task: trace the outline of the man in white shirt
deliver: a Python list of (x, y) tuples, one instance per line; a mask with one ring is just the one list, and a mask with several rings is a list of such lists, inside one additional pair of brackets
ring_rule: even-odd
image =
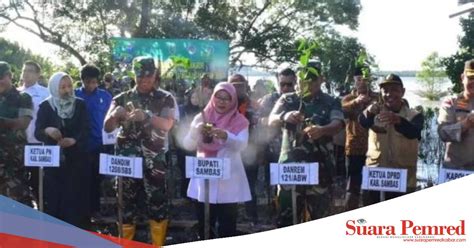
[[(36, 139), (34, 135), (36, 121), (39, 104), (43, 101), (49, 96), (49, 92), (47, 88), (42, 86), (38, 84), (41, 74), (41, 68), (39, 64), (33, 61), (25, 61), (22, 70), (21, 79), (23, 83), (18, 89), (20, 92), (24, 92), (30, 95), (32, 99), (33, 105), (33, 118), (30, 123), (26, 131), (28, 144), (42, 143)], [(29, 183), (32, 188), (34, 193), (37, 198), (38, 194), (38, 168), (29, 168), (28, 170), (30, 173)]]

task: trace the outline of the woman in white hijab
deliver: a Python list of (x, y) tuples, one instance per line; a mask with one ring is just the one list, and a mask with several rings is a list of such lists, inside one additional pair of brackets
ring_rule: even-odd
[(86, 106), (83, 100), (74, 96), (71, 76), (63, 72), (57, 72), (50, 77), (48, 88), (51, 96), (40, 104), (37, 117), (35, 135), (37, 139), (47, 145), (57, 145), (61, 147), (61, 160), (59, 168), (45, 168), (44, 185), (44, 209), (46, 213), (79, 227), (84, 228), (89, 228), (89, 191), (88, 164), (84, 162), (85, 152), (85, 148), (88, 136), (89, 128), (88, 116), (86, 110)]

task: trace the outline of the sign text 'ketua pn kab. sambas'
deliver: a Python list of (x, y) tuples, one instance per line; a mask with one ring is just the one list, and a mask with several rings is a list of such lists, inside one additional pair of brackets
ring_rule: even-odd
[(24, 157), (25, 165), (29, 167), (60, 167), (60, 146), (38, 146), (28, 145), (25, 146)]

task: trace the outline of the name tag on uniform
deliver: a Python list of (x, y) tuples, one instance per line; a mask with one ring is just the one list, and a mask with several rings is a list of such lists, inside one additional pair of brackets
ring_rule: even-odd
[(319, 163), (281, 163), (283, 164), (275, 163), (270, 163), (270, 184), (273, 185), (315, 185), (319, 184)]
[(100, 166), (99, 173), (105, 175), (120, 176), (136, 178), (143, 178), (143, 159), (140, 157), (130, 157), (118, 156), (100, 153)]
[(45, 146), (27, 145), (25, 147), (24, 156), (25, 166), (32, 167), (60, 167), (60, 146)]
[(397, 169), (378, 167), (372, 167), (364, 166), (362, 172), (363, 176), (362, 185), (362, 189), (367, 190), (381, 191), (394, 192), (406, 192), (407, 186), (407, 169)]
[(225, 180), (230, 178), (230, 160), (227, 158), (201, 158), (186, 156), (186, 177), (189, 178), (214, 179), (221, 179)]
[(117, 136), (121, 129), (122, 128), (118, 128), (116, 129), (110, 133), (105, 132), (105, 130), (102, 130), (102, 139), (103, 145), (109, 145), (116, 144), (117, 142)]
[(439, 184), (440, 184), (454, 180), (474, 173), (474, 171), (463, 170), (449, 169), (448, 169), (441, 167), (439, 172), (438, 183)]

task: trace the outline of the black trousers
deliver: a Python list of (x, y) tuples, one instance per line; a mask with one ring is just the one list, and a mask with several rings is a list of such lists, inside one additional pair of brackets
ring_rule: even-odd
[(189, 183), (190, 179), (186, 177), (186, 171), (185, 167), (186, 163), (186, 156), (196, 156), (196, 152), (194, 151), (187, 151), (179, 147), (178, 146), (177, 153), (177, 161), (181, 174), (181, 178), (180, 183), (181, 181), (180, 188), (180, 193), (181, 197), (186, 197), (187, 195), (187, 190)]
[[(214, 238), (231, 237), (236, 235), (237, 208), (237, 203), (230, 203), (226, 204), (210, 204), (210, 238)], [(200, 239), (204, 239), (204, 203), (196, 202), (196, 212), (198, 220), (199, 229), (199, 233)]]
[(101, 189), (101, 185), (100, 187), (102, 177), (99, 173), (100, 157), (100, 151), (96, 151), (92, 152), (88, 152), (87, 155), (87, 163), (89, 164), (90, 190), (90, 209), (91, 213), (97, 212), (100, 211), (100, 203)]
[(59, 168), (45, 168), (44, 183), (44, 209), (46, 213), (62, 220), (83, 229), (88, 229), (90, 222), (90, 201), (89, 193), (90, 179), (89, 175), (90, 167), (85, 163), (81, 163), (80, 159), (84, 154), (81, 155), (73, 156), (73, 158), (66, 159), (66, 162), (62, 162)]
[(258, 178), (258, 172), (259, 166), (255, 165), (247, 165), (249, 166), (245, 166), (245, 170), (250, 189), (251, 197), (253, 198), (249, 201), (245, 203), (246, 213), (247, 217), (251, 218), (251, 219), (255, 224), (258, 220), (257, 204), (257, 200), (256, 189)]
[(356, 195), (360, 195), (361, 184), (362, 182), (362, 169), (365, 164), (366, 159), (366, 155), (349, 155), (348, 157), (347, 155), (348, 163), (348, 185), (347, 190), (351, 193)]
[[(363, 204), (365, 206), (366, 206), (378, 203), (381, 201), (380, 196), (380, 191), (368, 191), (364, 190), (362, 194)], [(402, 196), (410, 192), (411, 191), (407, 189), (407, 193), (391, 192), (385, 192), (385, 200), (389, 200), (397, 197)]]

